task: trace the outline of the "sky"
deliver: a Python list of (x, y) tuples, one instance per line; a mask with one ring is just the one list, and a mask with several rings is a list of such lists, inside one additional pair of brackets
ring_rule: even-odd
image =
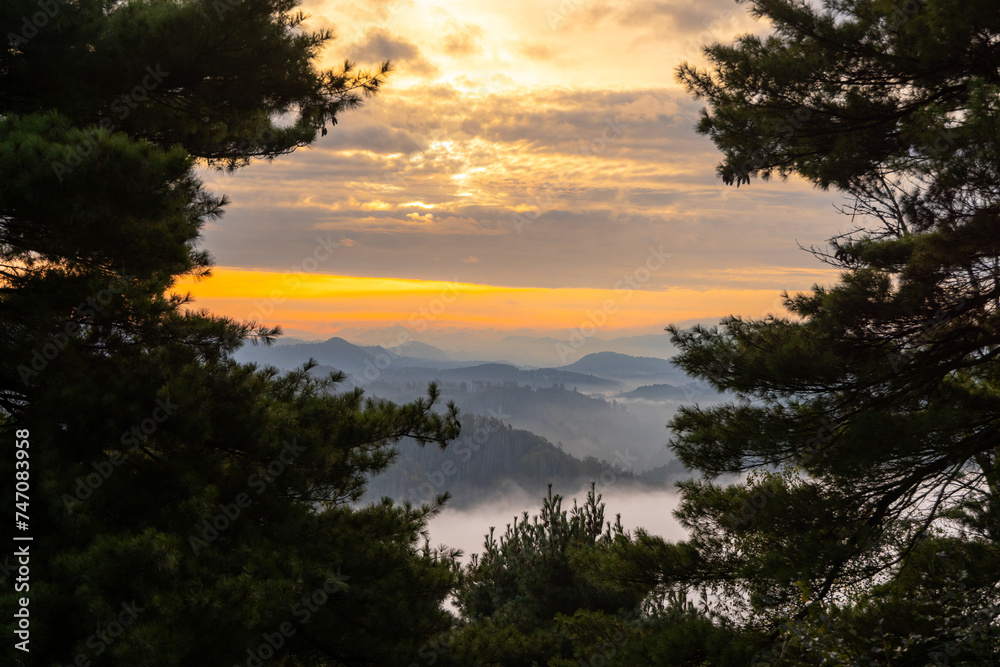
[(674, 70), (682, 61), (704, 63), (701, 45), (767, 29), (733, 0), (505, 0), (341, 2), (333, 0), (305, 0), (309, 27), (331, 29), (336, 36), (321, 57), (328, 68), (348, 58), (367, 68), (389, 58), (395, 67), (383, 90), (360, 110), (348, 112), (314, 145), (270, 162), (259, 162), (233, 175), (204, 171), (207, 186), (231, 197), (225, 217), (206, 226), (203, 245), (217, 260), (213, 278), (177, 286), (194, 294), (196, 307), (284, 328), (287, 335), (319, 340), (350, 330), (354, 338), (400, 326), (503, 335), (512, 332), (563, 336), (590, 322), (606, 337), (661, 332), (668, 323), (781, 313), (780, 293), (833, 282), (837, 275), (797, 246), (821, 245), (848, 224), (835, 209), (843, 197), (794, 180), (726, 187), (714, 175), (721, 154), (693, 129), (703, 105), (676, 83)]

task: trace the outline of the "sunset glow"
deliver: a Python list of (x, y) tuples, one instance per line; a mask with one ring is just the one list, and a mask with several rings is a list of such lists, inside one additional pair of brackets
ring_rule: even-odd
[[(226, 216), (206, 228), (204, 245), (222, 266), (209, 281), (179, 287), (196, 295), (195, 307), (278, 325), (305, 338), (408, 322), (452, 283), (458, 297), (427, 326), (542, 331), (573, 329), (610, 298), (623, 301), (601, 329), (653, 332), (672, 322), (779, 311), (781, 290), (805, 290), (837, 278), (795, 244), (821, 245), (844, 225), (830, 193), (817, 192), (801, 182), (754, 184), (740, 189), (722, 187), (715, 175), (719, 152), (693, 129), (701, 105), (674, 81), (674, 67), (685, 60), (701, 62), (701, 45), (767, 29), (730, 1), (658, 3), (655, 12), (639, 4), (591, 1), (493, 3), (477, 0), (448, 3), (397, 1), (369, 3), (314, 0), (304, 3), (311, 27), (333, 29), (337, 37), (324, 52), (324, 63), (334, 67), (346, 57), (367, 68), (389, 58), (396, 66), (384, 89), (360, 110), (343, 114), (335, 128), (309, 148), (232, 174), (203, 170), (206, 186), (231, 198)], [(651, 268), (626, 301), (614, 285), (646, 264), (651, 248), (668, 257)]]
[(175, 291), (193, 293), (199, 306), (243, 320), (251, 320), (270, 325), (279, 324), (296, 331), (330, 335), (345, 327), (380, 327), (399, 323), (414, 332), (452, 328), (489, 328), (504, 332), (531, 328), (552, 333), (596, 326), (609, 332), (655, 331), (673, 322), (714, 317), (716, 313), (740, 309), (752, 317), (780, 311), (780, 303), (773, 291), (758, 289), (677, 290), (655, 291), (632, 288), (624, 281), (616, 288), (530, 288), (482, 285), (454, 282), (319, 275), (299, 275), (226, 268), (216, 270), (212, 279), (179, 283)]

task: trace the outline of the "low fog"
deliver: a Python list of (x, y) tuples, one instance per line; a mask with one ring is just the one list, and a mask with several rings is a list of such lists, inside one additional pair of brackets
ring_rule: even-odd
[[(502, 535), (515, 516), (520, 517), (526, 510), (531, 517), (538, 513), (543, 502), (543, 496), (533, 497), (523, 492), (516, 491), (471, 508), (461, 509), (447, 508), (429, 522), (430, 544), (435, 547), (443, 545), (462, 550), (461, 562), (467, 563), (471, 554), (482, 552), (484, 539), (491, 526), (495, 528), (495, 537)], [(641, 491), (611, 488), (602, 490), (598, 486), (597, 490), (605, 507), (605, 520), (614, 523), (616, 513), (620, 514), (623, 527), (630, 531), (640, 528), (671, 541), (683, 540), (687, 535), (672, 514), (679, 501), (678, 492), (667, 490)], [(563, 494), (563, 510), (572, 509), (574, 497), (580, 504), (585, 500), (588, 489), (580, 489)]]

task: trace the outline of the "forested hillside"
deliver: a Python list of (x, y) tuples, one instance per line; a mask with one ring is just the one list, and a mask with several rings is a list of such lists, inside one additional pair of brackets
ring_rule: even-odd
[[(562, 386), (533, 386), (514, 383), (466, 382), (456, 384), (445, 382), (438, 385), (444, 400), (452, 401), (464, 412), (480, 415), (497, 414), (514, 427), (540, 435), (578, 458), (595, 457), (613, 464), (622, 454), (627, 454), (636, 472), (667, 463), (673, 458), (667, 449), (668, 433), (664, 423), (680, 404), (678, 399), (659, 399), (654, 403), (629, 405), (622, 401), (597, 395), (590, 395)], [(371, 382), (367, 389), (373, 394), (397, 400), (412, 393), (421, 383), (386, 381)], [(705, 404), (718, 400), (718, 396), (709, 394)]]
[(451, 494), (450, 507), (466, 507), (502, 498), (506, 494), (523, 492), (540, 498), (551, 484), (557, 492), (565, 494), (579, 493), (595, 483), (605, 486), (617, 485), (640, 490), (651, 487), (634, 471), (634, 464), (622, 451), (614, 464), (590, 457), (582, 460), (567, 453), (531, 432), (512, 428), (498, 419), (490, 417), (464, 418), (462, 435), (446, 448), (419, 447), (412, 441), (403, 440), (397, 446), (399, 456), (389, 469), (372, 476), (368, 483), (367, 498), (388, 496), (399, 502), (409, 501), (415, 504), (433, 502), (436, 496), (446, 492)]

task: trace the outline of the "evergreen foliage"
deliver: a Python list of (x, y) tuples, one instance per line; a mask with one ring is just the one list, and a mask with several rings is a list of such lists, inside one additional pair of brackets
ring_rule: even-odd
[(761, 646), (761, 638), (707, 612), (706, 600), (699, 609), (682, 593), (657, 593), (648, 582), (608, 574), (622, 565), (617, 553), (633, 548), (648, 536), (640, 530), (635, 536), (623, 529), (617, 516), (614, 523), (604, 521), (604, 503), (593, 487), (583, 503), (564, 510), (561, 497), (550, 492), (537, 515), (516, 517), (498, 539), (491, 528), (481, 554), (474, 554), (465, 569), (455, 599), (461, 617), (455, 628), (423, 647), (418, 664), (576, 667), (580, 665), (618, 666), (665, 664), (696, 667), (706, 664), (725, 666), (745, 665)]
[[(29, 432), (31, 590), (4, 585), (3, 609), (13, 609), (19, 596), (30, 597), (32, 664), (153, 665), (248, 664), (270, 655), (281, 665), (396, 665), (411, 656), (425, 638), (449, 626), (450, 616), (439, 607), (458, 574), (451, 554), (418, 548), (427, 518), (440, 506), (356, 505), (369, 475), (390, 465), (399, 438), (444, 444), (458, 434), (457, 412), (436, 413), (437, 392), (403, 405), (364, 399), (360, 392), (336, 393), (337, 376), (315, 380), (307, 368), (288, 374), (232, 362), (231, 353), (253, 336), (268, 341), (278, 330), (187, 310), (188, 298), (171, 292), (180, 275), (208, 275), (211, 260), (197, 245), (203, 224), (221, 214), (226, 199), (203, 188), (194, 170), (198, 162), (233, 169), (307, 145), (343, 112), (378, 90), (389, 64), (372, 73), (315, 68), (316, 55), (331, 35), (304, 31), (294, 2), (53, 2), (44, 25), (34, 25), (39, 3), (15, 0), (0, 7), (0, 30), (7, 38), (0, 62), (0, 421), (5, 441)], [(27, 656), (6, 642), (3, 664), (17, 664)], [(4, 456), (0, 474), (14, 480), (14, 456)], [(17, 622), (9, 613), (2, 623), (7, 637)], [(3, 510), (8, 526), (15, 523), (10, 502)]]
[[(819, 258), (842, 270), (839, 283), (784, 298), (790, 315), (751, 320), (731, 316), (717, 328), (671, 329), (680, 368), (737, 398), (711, 408), (684, 407), (672, 421), (674, 450), (685, 464), (709, 477), (766, 471), (744, 484), (686, 483), (680, 517), (694, 533), (688, 544), (649, 547), (661, 555), (654, 579), (690, 585), (692, 578), (749, 603), (753, 621), (768, 629), (787, 617), (803, 621), (834, 603), (872, 621), (870, 599), (876, 587), (888, 586), (900, 607), (904, 596), (932, 600), (931, 584), (917, 583), (930, 569), (929, 545), (949, 543), (943, 552), (972, 598), (995, 602), (998, 557), (997, 518), (1000, 504), (998, 352), (1000, 127), (1000, 16), (992, 2), (828, 0), (820, 6), (788, 0), (753, 0), (750, 11), (774, 24), (774, 34), (707, 48), (710, 70), (681, 66), (678, 78), (709, 104), (698, 127), (725, 153), (718, 173), (726, 183), (747, 184), (753, 177), (794, 176), (847, 193), (853, 230), (834, 238), (830, 250), (812, 249)], [(919, 632), (917, 605), (910, 608), (911, 627), (893, 629), (897, 649), (908, 631)]]

